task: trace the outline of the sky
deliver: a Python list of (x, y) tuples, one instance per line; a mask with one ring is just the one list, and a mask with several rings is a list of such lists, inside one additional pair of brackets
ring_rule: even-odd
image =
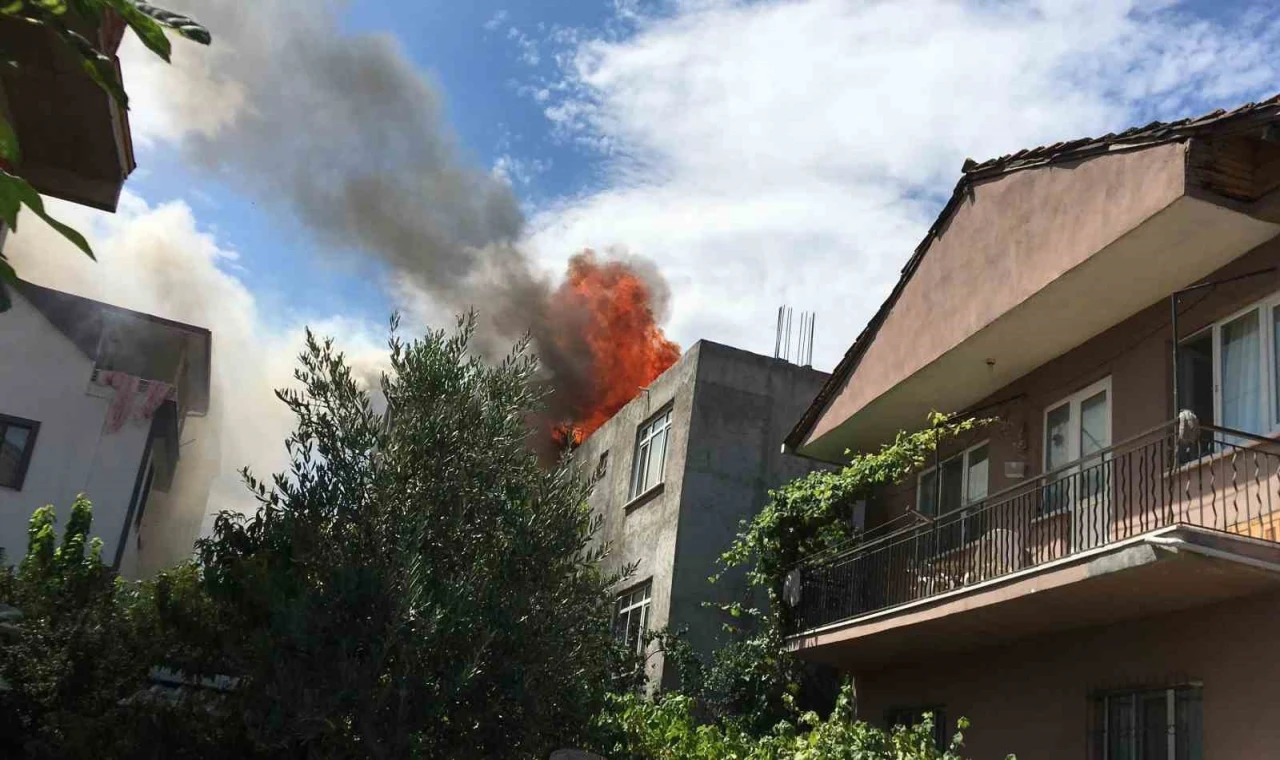
[[(279, 468), (284, 418), (269, 389), (287, 383), (304, 324), (333, 335), (372, 373), (379, 365), (388, 314), (402, 310), (413, 329), (446, 325), (458, 308), (494, 309), (492, 300), (453, 286), (455, 274), (376, 234), (385, 196), (349, 192), (370, 172), (426, 173), (449, 179), (411, 193), (399, 213), (465, 242), (510, 244), (553, 282), (571, 255), (587, 247), (651, 261), (670, 291), (661, 315), (669, 335), (685, 347), (704, 338), (770, 354), (778, 305), (816, 312), (815, 366), (830, 370), (881, 302), (954, 186), (964, 158), (986, 159), (1028, 147), (1231, 107), (1280, 93), (1280, 19), (1263, 1), (1085, 0), (521, 0), (356, 0), (311, 3), (305, 17), (287, 0), (176, 0), (165, 4), (206, 22), (215, 40), (210, 49), (175, 39), (173, 65), (166, 65), (129, 39), (121, 53), (138, 165), (114, 216), (53, 202), (52, 210), (87, 230), (100, 256), (92, 265), (31, 222), (13, 242), (20, 273), (45, 284), (211, 327), (215, 336), (215, 384), (224, 414), (220, 467)], [(381, 65), (376, 76), (347, 76), (372, 59)], [(446, 195), (451, 183), (468, 188), (462, 203)], [(508, 190), (517, 210), (501, 205)]]

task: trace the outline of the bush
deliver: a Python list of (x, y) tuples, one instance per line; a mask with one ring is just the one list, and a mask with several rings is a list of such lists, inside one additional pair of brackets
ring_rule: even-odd
[(763, 736), (755, 737), (733, 724), (700, 724), (695, 715), (695, 700), (684, 694), (668, 694), (650, 702), (634, 695), (612, 697), (610, 708), (598, 720), (602, 739), (597, 749), (611, 760), (658, 760), (692, 758), (703, 760), (962, 760), (963, 732), (969, 724), (961, 718), (947, 748), (936, 747), (931, 715), (918, 725), (885, 731), (853, 719), (854, 692), (851, 685), (844, 686), (829, 718), (823, 719), (813, 712), (803, 713), (795, 723), (783, 721)]

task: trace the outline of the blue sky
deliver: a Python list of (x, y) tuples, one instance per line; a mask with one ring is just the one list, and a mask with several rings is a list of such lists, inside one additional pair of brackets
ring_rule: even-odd
[[(342, 34), (393, 34), (404, 47), (407, 57), (436, 84), (446, 107), (448, 125), (458, 136), (465, 159), (480, 167), (495, 167), (506, 159), (524, 168), (511, 182), (529, 214), (609, 191), (618, 157), (570, 134), (547, 117), (548, 102), (537, 102), (532, 93), (548, 84), (566, 84), (562, 57), (575, 53), (571, 40), (605, 40), (622, 46), (661, 33), (717, 6), (731, 9), (785, 7), (783, 3), (651, 3), (644, 6), (560, 0), (514, 4), (498, 0), (479, 0), (466, 4), (393, 0), (361, 0), (346, 7), (339, 20)], [(154, 204), (179, 199), (191, 205), (202, 224), (241, 256), (238, 261), (267, 312), (285, 321), (314, 313), (316, 305), (379, 322), (394, 305), (381, 281), (386, 269), (369, 258), (330, 255), (294, 218), (263, 207), (255, 197), (184, 162), (177, 141), (150, 143), (139, 148), (140, 169), (127, 187)], [(1241, 0), (1233, 2), (1122, 4), (1133, 18), (1157, 9), (1190, 31), (1205, 21), (1247, 34), (1245, 16), (1260, 5)], [(1121, 128), (1132, 119), (1179, 116), (1180, 110), (1232, 104), (1231, 93), (1202, 95), (1174, 90), (1178, 98), (1125, 96), (1116, 121), (1093, 117), (1108, 128)], [(940, 175), (935, 183), (912, 181), (894, 190), (922, 223), (944, 197), (954, 178)], [(1041, 127), (1045, 140), (1075, 136), (1077, 119), (1065, 114), (1060, 131)], [(1107, 86), (1120, 87), (1144, 62), (1138, 59), (1103, 75), (1115, 78)], [(774, 286), (778, 302), (803, 300), (803, 287)], [(818, 352), (828, 363), (851, 331), (846, 329)], [(774, 276), (777, 265), (743, 267), (745, 277)], [(727, 322), (723, 315), (710, 315), (700, 322), (713, 331)], [(599, 239), (585, 242), (598, 246), (633, 245), (626, 240)], [(1098, 3), (1073, 3), (1083, 15)], [(886, 277), (879, 271), (875, 286), (884, 289)], [(850, 8), (874, 5), (869, 3), (834, 3)], [(730, 329), (718, 338), (730, 340), (739, 333)], [(809, 244), (824, 245), (824, 237), (816, 234)], [(649, 164), (637, 163), (629, 171), (644, 171)], [(673, 294), (678, 309), (682, 293), (677, 286)], [(767, 325), (766, 313), (751, 316)], [(1119, 4), (1104, 2), (1112, 15)], [(686, 343), (699, 335), (680, 335)]]
[[(334, 335), (369, 367), (377, 367), (386, 314), (400, 308), (414, 325), (439, 325), (466, 300), (433, 280), (433, 267), (363, 245), (344, 233), (380, 206), (335, 221), (305, 205), (328, 196), (295, 192), (272, 172), (298, 169), (293, 144), (336, 136), (324, 156), (366, 158), (379, 167), (424, 158), (412, 145), (433, 144), (442, 129), (457, 137), (443, 160), (481, 186), (492, 176), (509, 183), (526, 218), (516, 245), (552, 281), (583, 246), (648, 260), (670, 293), (661, 313), (669, 333), (685, 347), (703, 337), (767, 354), (772, 348), (774, 316), (780, 303), (817, 311), (816, 366), (830, 369), (873, 313), (955, 183), (965, 157), (982, 159), (1036, 145), (1239, 105), (1280, 92), (1280, 23), (1271, 0), (760, 0), (534, 1), (355, 0), (312, 4), (309, 15), (296, 15), (296, 0), (168, 0), (212, 27), (212, 49), (177, 42), (171, 67), (129, 42), (121, 52), (139, 166), (115, 216), (54, 203), (55, 210), (90, 233), (100, 257), (92, 266), (34, 225), (15, 237), (11, 247), (20, 271), (36, 281), (213, 328), (218, 389), (234, 432), (223, 441), (225, 463), (269, 472), (279, 465), (283, 418), (270, 390), (287, 382), (303, 324)], [(357, 121), (367, 93), (355, 87), (319, 95), (306, 51), (319, 46), (341, 67), (347, 50), (359, 52), (400, 73), (400, 89), (443, 110), (405, 108), (405, 123), (423, 134), (380, 133), (371, 143)], [(234, 154), (259, 119), (288, 115), (271, 142)], [(473, 209), (466, 198), (441, 204), (446, 217)]]

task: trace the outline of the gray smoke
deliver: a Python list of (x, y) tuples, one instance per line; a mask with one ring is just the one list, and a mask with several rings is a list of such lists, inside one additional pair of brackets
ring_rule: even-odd
[[(164, 104), (174, 125), (189, 125), (181, 146), (190, 160), (301, 222), (329, 252), (374, 254), (436, 305), (454, 310), (481, 309), (481, 349), (497, 350), (525, 332), (530, 332), (566, 414), (589, 382), (586, 349), (574, 331), (575, 314), (550, 313), (546, 305), (552, 288), (517, 246), (525, 223), (510, 184), (467, 161), (447, 124), (437, 89), (413, 64), (395, 39), (386, 35), (347, 35), (338, 30), (336, 14), (343, 6), (280, 0), (171, 0), (172, 9), (191, 14), (211, 30), (215, 43), (209, 50), (188, 46), (162, 76), (175, 97)], [(655, 292), (667, 292), (657, 277)], [(650, 266), (645, 278), (656, 278)]]

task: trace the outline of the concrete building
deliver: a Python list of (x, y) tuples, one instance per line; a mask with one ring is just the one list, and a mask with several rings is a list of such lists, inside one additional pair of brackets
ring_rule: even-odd
[[(747, 586), (739, 574), (712, 586), (707, 578), (718, 570), (716, 559), (731, 544), (741, 521), (754, 515), (766, 502), (768, 490), (815, 469), (815, 462), (781, 454), (779, 442), (827, 377), (825, 373), (704, 340), (695, 344), (681, 359), (594, 433), (575, 452), (576, 462), (603, 474), (591, 498), (592, 508), (604, 518), (599, 539), (610, 545), (607, 567), (612, 571), (634, 562), (639, 569), (618, 591), (617, 628), (619, 636), (632, 643), (646, 630), (687, 628), (690, 642), (703, 654), (711, 652), (727, 616), (704, 607), (703, 602), (741, 600)], [(650, 658), (650, 680), (667, 678), (659, 654)]]
[(207, 330), (26, 283), (10, 289), (13, 307), (0, 318), (0, 467), (0, 544), (11, 563), (25, 555), (27, 522), (35, 508), (52, 503), (64, 520), (77, 493), (85, 493), (94, 504), (93, 534), (103, 538), (103, 559), (128, 577), (148, 572), (189, 556), (203, 518), (204, 498), (167, 499), (178, 474), (184, 424), (188, 416), (205, 414), (209, 403), (211, 333)]
[(950, 723), (965, 715), (968, 756), (1080, 759), (1274, 758), (1280, 745), (1279, 664), (1270, 647), (1280, 623), (1280, 236), (1280, 97), (1232, 111), (1028, 150), (983, 163), (967, 161), (952, 199), (910, 259), (896, 287), (786, 439), (797, 453), (835, 461), (844, 450), (869, 451), (938, 409), (1000, 420), (952, 443), (917, 476), (875, 495), (867, 509), (875, 537), (801, 565), (793, 648), (806, 658), (833, 664), (856, 678), (859, 717), (882, 725), (912, 721), (928, 710)]

